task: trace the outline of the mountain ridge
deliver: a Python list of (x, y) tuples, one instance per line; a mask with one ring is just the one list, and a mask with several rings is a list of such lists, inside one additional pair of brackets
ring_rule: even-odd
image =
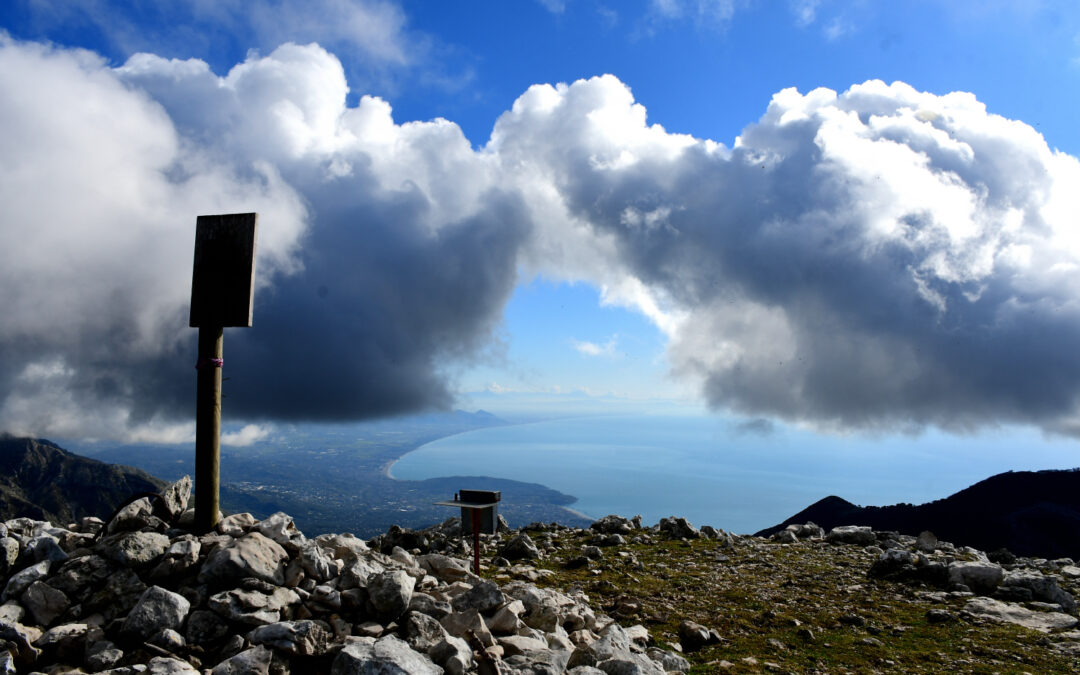
[(1080, 557), (1080, 469), (1034, 471), (1012, 471), (994, 475), (944, 498), (919, 505), (903, 503), (886, 506), (858, 506), (833, 494), (814, 503), (781, 523), (755, 533), (760, 536), (769, 536), (789, 525), (813, 521), (827, 530), (840, 525), (866, 525), (878, 530), (893, 530), (907, 534), (916, 534), (927, 529), (943, 539), (985, 550), (1006, 549), (1016, 554), (1049, 557)]
[(107, 463), (70, 453), (51, 441), (2, 434), (0, 438), (0, 521), (21, 517), (64, 523), (72, 522), (86, 516), (106, 517), (134, 493), (160, 491), (167, 483), (139, 469)]

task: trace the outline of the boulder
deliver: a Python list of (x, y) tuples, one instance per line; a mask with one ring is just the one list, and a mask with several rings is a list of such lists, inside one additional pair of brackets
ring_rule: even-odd
[(927, 553), (931, 553), (937, 549), (939, 545), (939, 540), (931, 531), (924, 531), (920, 533), (916, 539), (915, 546), (916, 550)]
[(281, 611), (289, 605), (300, 602), (300, 596), (291, 589), (277, 587), (269, 594), (254, 590), (234, 589), (213, 595), (208, 600), (209, 607), (220, 616), (231, 621), (257, 626), (279, 622), (281, 618)]
[(388, 635), (370, 643), (366, 642), (356, 642), (345, 646), (334, 659), (331, 670), (331, 675), (442, 675), (443, 669), (436, 665), (431, 659), (412, 650), (407, 643), (392, 635)]
[(635, 529), (633, 523), (627, 519), (617, 515), (609, 515), (595, 521), (590, 525), (590, 529), (606, 534), (616, 534), (629, 535)]
[(849, 525), (835, 527), (826, 535), (825, 540), (830, 543), (839, 544), (849, 544), (863, 546), (867, 546), (875, 544), (877, 540), (875, 534), (869, 526), (861, 526)]
[(157, 586), (150, 586), (141, 596), (135, 606), (128, 614), (123, 624), (122, 633), (138, 636), (145, 641), (163, 629), (180, 630), (190, 610), (190, 602), (181, 595)]
[(964, 611), (973, 615), (985, 617), (996, 621), (1009, 623), (1022, 626), (1046, 633), (1053, 631), (1068, 629), (1077, 625), (1078, 619), (1071, 615), (1059, 612), (1039, 612), (1030, 610), (1018, 605), (985, 597), (973, 597), (965, 604)]
[(154, 657), (147, 663), (146, 675), (201, 675), (198, 671), (188, 663), (179, 659), (167, 657)]
[(530, 537), (526, 533), (522, 532), (513, 537), (504, 545), (498, 549), (498, 555), (503, 557), (509, 560), (536, 559), (540, 557), (540, 552)]
[(252, 644), (269, 646), (289, 654), (304, 656), (317, 656), (325, 653), (330, 643), (332, 635), (316, 622), (309, 620), (301, 620), (272, 623), (255, 629), (248, 634), (247, 638)]
[(1066, 612), (1074, 612), (1077, 607), (1076, 599), (1068, 592), (1060, 588), (1057, 578), (1031, 570), (1012, 570), (1005, 574), (1001, 584), (1010, 588), (1021, 588), (1029, 590), (1033, 599), (1058, 604)]
[(19, 556), (19, 546), (18, 541), (13, 537), (0, 537), (0, 576), (6, 576), (11, 570)]
[(459, 638), (467, 639), (471, 631), (485, 647), (494, 645), (495, 641), (480, 614), (474, 609), (470, 609), (463, 612), (455, 612), (443, 618), (440, 622), (449, 634)]
[(688, 522), (685, 518), (679, 517), (670, 517), (668, 518), (663, 518), (659, 521), (658, 528), (661, 532), (672, 538), (680, 538), (693, 539), (700, 538), (701, 533)]
[(43, 579), (48, 575), (51, 564), (50, 561), (45, 560), (30, 566), (11, 576), (8, 580), (0, 600), (5, 601), (19, 598), (28, 587), (33, 583)]
[(154, 514), (165, 520), (170, 522), (177, 519), (186, 510), (192, 487), (192, 480), (190, 476), (186, 475), (164, 489), (154, 504)]
[(253, 648), (241, 652), (223, 661), (213, 668), (211, 675), (268, 675), (270, 666), (273, 656), (273, 651), (262, 645), (258, 645)]
[(402, 626), (406, 642), (414, 649), (419, 652), (426, 653), (437, 644), (446, 638), (448, 634), (438, 620), (425, 614), (414, 612), (408, 612)]
[(234, 514), (221, 519), (218, 523), (216, 528), (218, 533), (234, 537), (239, 537), (248, 532), (253, 525), (257, 522), (254, 516), (246, 512)]
[(36, 623), (41, 626), (48, 626), (69, 608), (69, 598), (62, 592), (41, 581), (35, 581), (22, 593), (21, 602)]
[(428, 655), (434, 662), (445, 670), (448, 675), (463, 675), (474, 667), (473, 652), (466, 641), (458, 637), (448, 635), (428, 650)]
[(233, 585), (246, 577), (253, 577), (281, 586), (284, 581), (284, 568), (289, 556), (279, 544), (258, 532), (250, 532), (242, 537), (234, 539), (214, 550), (208, 557), (199, 573), (198, 579), (202, 583), (218, 587)]
[(720, 641), (720, 636), (713, 630), (709, 629), (702, 625), (688, 620), (683, 620), (678, 627), (678, 632), (681, 644), (685, 652), (690, 652), (698, 650), (705, 646), (714, 644)]
[(166, 535), (155, 532), (145, 532), (139, 531), (122, 533), (109, 536), (101, 540), (95, 547), (94, 551), (102, 556), (123, 567), (139, 567), (150, 564), (163, 555), (170, 545), (169, 539)]
[(303, 535), (295, 525), (292, 517), (283, 512), (278, 512), (265, 519), (256, 523), (252, 529), (280, 545), (284, 545), (295, 539), (302, 539)]
[(505, 601), (505, 597), (497, 585), (490, 581), (485, 580), (475, 585), (470, 589), (454, 598), (451, 604), (455, 611), (463, 611), (469, 609), (475, 609), (481, 613), (487, 613), (502, 605)]
[(441, 581), (449, 583), (466, 579), (473, 576), (465, 562), (442, 554), (426, 554), (418, 557), (417, 562), (425, 571)]
[(994, 563), (974, 561), (976, 562), (954, 562), (948, 565), (948, 580), (950, 584), (967, 586), (973, 592), (980, 594), (991, 594), (1001, 584), (1004, 577), (1004, 572), (1001, 566)]
[(198, 561), (201, 548), (201, 543), (197, 540), (181, 540), (171, 544), (156, 567), (150, 573), (151, 579), (166, 579), (178, 576), (183, 574), (195, 566)]
[(375, 613), (390, 620), (398, 618), (409, 606), (415, 584), (415, 579), (402, 570), (393, 570), (380, 573), (369, 579), (367, 588), (369, 601), (373, 608)]

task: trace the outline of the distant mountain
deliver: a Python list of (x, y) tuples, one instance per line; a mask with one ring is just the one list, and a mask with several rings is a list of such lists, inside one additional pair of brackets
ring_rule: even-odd
[(141, 492), (158, 492), (168, 484), (139, 469), (109, 464), (69, 453), (48, 440), (0, 436), (0, 520), (25, 517), (65, 524), (87, 516), (107, 517), (131, 495)]
[(766, 537), (790, 524), (812, 521), (826, 529), (841, 525), (867, 525), (876, 530), (892, 530), (915, 535), (924, 530), (932, 531), (940, 539), (989, 551), (1005, 547), (1016, 554), (1052, 558), (1065, 557), (1080, 558), (1080, 469), (1027, 472), (1008, 472), (990, 477), (946, 498), (921, 505), (904, 504), (861, 507), (836, 496), (826, 497), (781, 523), (756, 533)]

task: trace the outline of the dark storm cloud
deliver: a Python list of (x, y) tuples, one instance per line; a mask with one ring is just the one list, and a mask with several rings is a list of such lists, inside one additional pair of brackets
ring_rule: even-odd
[(839, 96), (824, 89), (802, 96), (792, 90), (777, 95), (762, 120), (746, 129), (731, 150), (645, 125), (644, 113), (619, 81), (607, 76), (556, 89), (536, 86), (501, 119), (495, 135), (500, 154), (541, 162), (562, 192), (568, 212), (602, 236), (614, 238), (618, 264), (685, 314), (669, 349), (677, 370), (700, 377), (705, 397), (717, 408), (841, 428), (940, 426), (959, 430), (1000, 423), (1032, 423), (1057, 431), (1071, 424), (1080, 391), (1080, 356), (1072, 347), (1080, 336), (1076, 235), (1069, 209), (1075, 207), (1079, 173), (1076, 158), (1051, 151), (1031, 127), (991, 115), (970, 94), (932, 95), (870, 81)]

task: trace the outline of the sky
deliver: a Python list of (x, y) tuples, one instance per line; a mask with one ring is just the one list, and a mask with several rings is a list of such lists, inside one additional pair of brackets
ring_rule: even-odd
[(252, 443), (277, 423), (348, 421), (459, 407), (559, 400), (575, 410), (583, 399), (638, 406), (675, 404), (754, 425), (788, 424), (825, 433), (965, 434), (1017, 427), (1067, 439), (1080, 434), (1080, 129), (1080, 6), (1068, 1), (674, 0), (611, 2), (564, 0), (459, 3), (353, 0), (178, 0), (169, 4), (88, 0), (7, 0), (0, 13), (0, 430), (57, 437), (165, 442), (193, 438), (194, 330), (187, 326), (195, 216), (256, 210), (260, 215), (254, 326), (225, 330), (225, 418), (244, 427), (229, 442)]

